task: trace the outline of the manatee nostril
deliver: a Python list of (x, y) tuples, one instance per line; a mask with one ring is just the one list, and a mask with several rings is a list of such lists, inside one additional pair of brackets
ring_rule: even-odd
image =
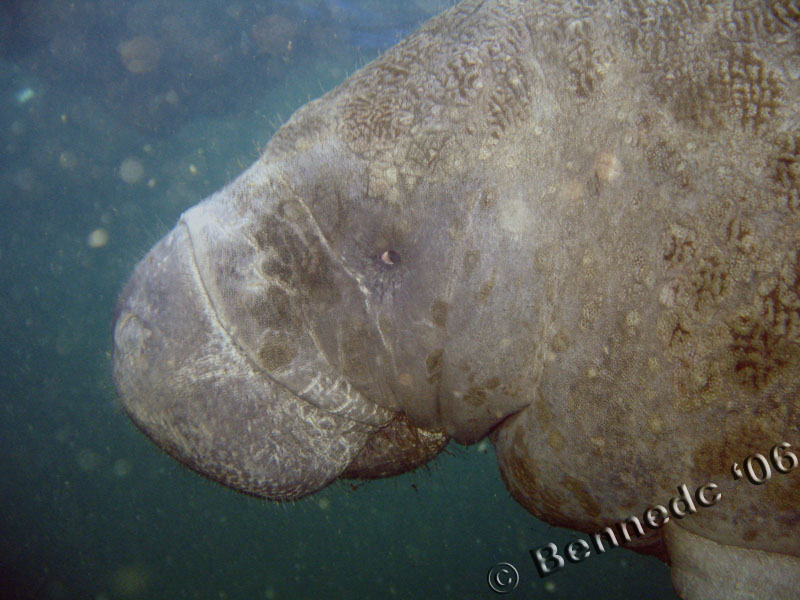
[(395, 251), (391, 249), (384, 251), (381, 257), (382, 262), (388, 265), (394, 265), (399, 263), (400, 259), (400, 255)]

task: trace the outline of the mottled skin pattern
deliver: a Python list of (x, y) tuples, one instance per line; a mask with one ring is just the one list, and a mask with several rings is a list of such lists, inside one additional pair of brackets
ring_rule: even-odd
[(709, 2), (539, 2), (467, 0), (429, 23), (333, 91), (299, 110), (273, 138), (260, 160), (229, 186), (187, 212), (178, 225), (140, 264), (118, 304), (115, 327), (114, 376), (127, 411), (155, 442), (194, 469), (241, 491), (284, 500), (313, 492), (338, 477), (378, 477), (410, 470), (435, 456), (451, 438), (470, 444), (490, 434), (507, 488), (527, 510), (549, 522), (592, 532), (675, 497), (677, 485), (719, 484), (724, 501), (648, 535), (638, 547), (672, 560), (676, 587), (685, 597), (796, 597), (800, 588), (800, 469), (759, 486), (731, 482), (730, 466), (783, 440), (800, 449), (800, 11), (795, 0)]

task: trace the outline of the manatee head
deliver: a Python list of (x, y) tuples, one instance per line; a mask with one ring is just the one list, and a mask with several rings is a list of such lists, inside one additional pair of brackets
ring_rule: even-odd
[[(241, 491), (273, 499), (291, 499), (315, 491), (340, 475), (381, 477), (416, 467), (436, 455), (448, 441), (447, 434), (415, 427), (398, 408), (403, 398), (428, 395), (431, 389), (426, 379), (413, 378), (382, 340), (394, 334), (392, 318), (375, 319), (377, 308), (391, 297), (393, 311), (412, 311), (412, 296), (396, 299), (391, 292), (416, 260), (402, 245), (398, 232), (377, 214), (360, 216), (346, 207), (345, 194), (363, 193), (355, 178), (343, 190), (334, 183), (347, 172), (333, 152), (323, 157), (314, 152), (301, 172), (291, 173), (283, 166), (258, 164), (224, 190), (185, 213), (176, 227), (139, 263), (117, 306), (114, 330), (114, 374), (125, 408), (140, 428), (160, 446), (193, 469)], [(328, 215), (314, 214), (315, 206), (329, 195), (340, 209)], [(376, 226), (366, 231), (353, 224), (369, 218)], [(312, 172), (319, 175), (305, 185), (299, 180)], [(413, 334), (405, 336), (413, 353)]]

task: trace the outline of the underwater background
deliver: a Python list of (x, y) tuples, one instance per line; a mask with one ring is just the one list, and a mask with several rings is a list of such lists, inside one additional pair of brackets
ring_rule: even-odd
[(322, 94), (453, 2), (445, 0), (147, 0), (3, 1), (0, 5), (0, 403), (0, 598), (158, 599), (495, 598), (486, 580), (490, 567), (504, 560), (517, 566), (521, 583), (507, 598), (674, 598), (665, 564), (618, 548), (541, 579), (528, 551), (552, 542), (560, 547), (581, 535), (537, 521), (510, 498), (501, 480), (491, 445), (485, 441), (468, 448), (454, 444), (430, 466), (398, 478), (365, 483), (339, 482), (304, 500), (278, 505), (240, 495), (190, 472), (151, 444), (125, 416), (116, 397), (110, 367), (111, 319), (115, 299), (136, 263), (185, 210), (226, 183), (254, 161), (274, 131), (302, 104)]

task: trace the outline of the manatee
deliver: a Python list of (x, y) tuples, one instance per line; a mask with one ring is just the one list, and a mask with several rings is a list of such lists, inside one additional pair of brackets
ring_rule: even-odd
[[(798, 598), (800, 584), (800, 357), (800, 10), (795, 0), (695, 2), (466, 0), (434, 19), (321, 98), (301, 107), (273, 137), (260, 158), (233, 182), (184, 213), (175, 227), (140, 261), (119, 300), (114, 315), (113, 364), (115, 384), (128, 415), (158, 446), (195, 471), (242, 492), (274, 500), (298, 499), (340, 478), (377, 478), (409, 471), (432, 460), (451, 440), (467, 445), (488, 437), (494, 445), (502, 477), (511, 495), (535, 517), (590, 534), (627, 529), (626, 547), (669, 561), (674, 585), (683, 598)], [(651, 528), (643, 511), (687, 496), (702, 507), (682, 515), (657, 511)]]

